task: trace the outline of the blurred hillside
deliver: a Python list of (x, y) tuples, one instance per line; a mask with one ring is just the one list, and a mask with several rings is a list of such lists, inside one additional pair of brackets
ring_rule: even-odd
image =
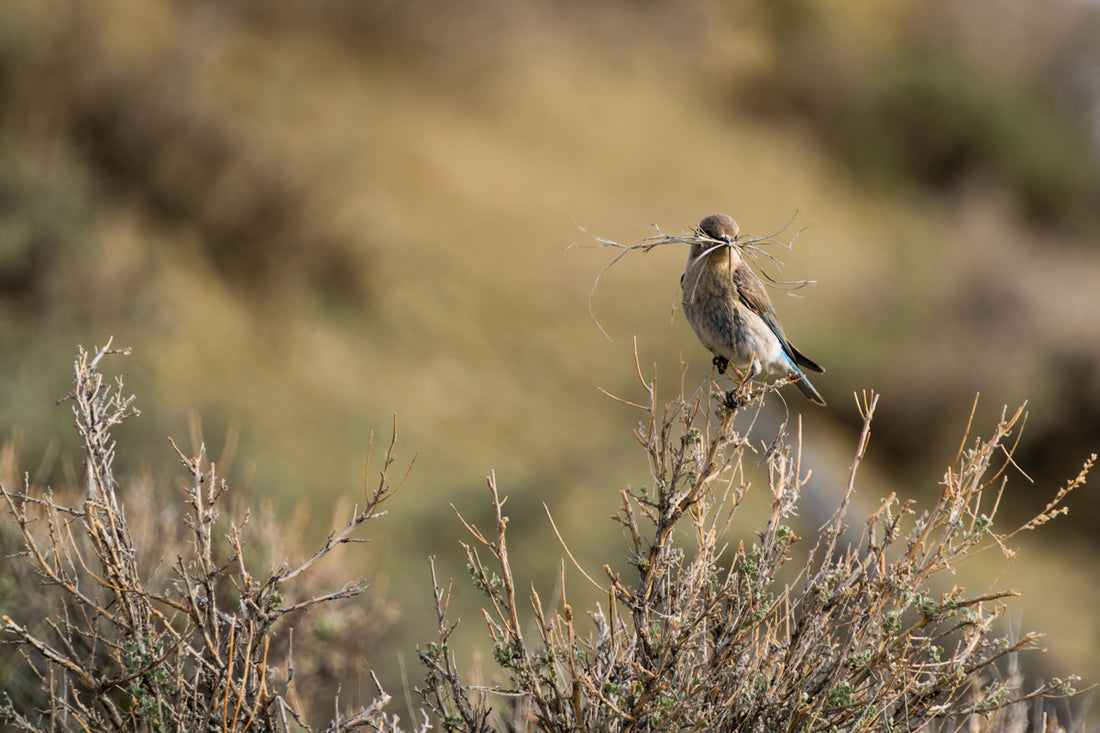
[[(604, 275), (591, 303), (608, 341), (589, 315), (589, 290), (614, 252), (565, 247), (593, 243), (586, 231), (627, 244), (660, 230), (679, 233), (710, 212), (726, 211), (754, 234), (806, 229), (783, 257), (786, 278), (817, 283), (775, 303), (792, 341), (829, 370), (816, 384), (831, 404), (821, 411), (790, 395), (789, 406), (802, 417), (823, 507), (843, 484), (859, 425), (851, 392), (871, 388), (883, 393), (862, 488), (868, 507), (883, 493), (930, 497), (959, 444), (975, 392), (982, 392), (974, 428), (981, 434), (1004, 406), (1028, 401), (1030, 417), (1016, 461), (1034, 483), (1013, 475), (1001, 504), (1022, 520), (1041, 507), (1100, 443), (1100, 45), (1100, 8), (1067, 0), (1055, 12), (1000, 0), (959, 3), (893, 1), (862, 9), (824, 0), (728, 4), (715, 1), (474, 3), (253, 0), (244, 3), (9, 0), (0, 7), (0, 430), (22, 430), (24, 461), (44, 480), (79, 460), (67, 410), (51, 404), (68, 389), (73, 346), (115, 342), (136, 349), (124, 368), (144, 415), (121, 428), (122, 464), (175, 475), (165, 437), (186, 438), (195, 412), (212, 447), (241, 429), (231, 479), (296, 514), (314, 536), (327, 531), (334, 508), (357, 499), (370, 432), (386, 433), (396, 412), (402, 458), (418, 457), (410, 483), (372, 530), (363, 571), (403, 610), (398, 633), (370, 662), (385, 669), (400, 651), (415, 680), (413, 646), (428, 636), (426, 555), (439, 554), (441, 571), (460, 577), (452, 502), (470, 519), (484, 516), (484, 475), (492, 469), (510, 499), (515, 561), (541, 589), (552, 587), (560, 551), (540, 504), (547, 504), (581, 562), (619, 556), (624, 545), (608, 517), (624, 484), (649, 480), (630, 431), (637, 416), (597, 390), (637, 399), (632, 338), (646, 372), (656, 363), (664, 400), (678, 393), (682, 359), (689, 392), (705, 378), (710, 360), (674, 307), (685, 253), (669, 247), (625, 259)], [(1033, 550), (1005, 574), (1007, 585), (1023, 590), (1021, 625), (1051, 632), (1041, 672), (1067, 671), (1100, 681), (1100, 593), (1091, 568), (1100, 557), (1100, 502), (1094, 482), (1072, 498), (1068, 520), (1020, 539)], [(479, 634), (477, 616), (467, 612), (464, 633)]]

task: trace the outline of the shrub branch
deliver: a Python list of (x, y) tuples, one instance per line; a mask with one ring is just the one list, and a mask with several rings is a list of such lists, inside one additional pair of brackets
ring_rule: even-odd
[[(311, 730), (294, 689), (294, 674), (289, 648), (283, 670), (270, 663), (276, 626), (294, 628), (290, 615), (360, 595), (367, 585), (359, 578), (333, 590), (317, 592), (302, 582), (339, 545), (362, 541), (352, 535), (368, 520), (381, 515), (379, 508), (402, 484), (390, 485), (386, 473), (394, 459), (396, 425), (385, 458), (377, 489), (367, 494), (365, 506), (303, 563), (293, 568), (286, 562), (269, 572), (258, 572), (252, 559), (257, 533), (250, 530), (251, 510), (221, 529), (220, 508), (230, 488), (200, 445), (197, 456), (187, 456), (171, 442), (190, 479), (182, 490), (187, 510), (182, 521), (190, 533), (190, 543), (181, 545), (168, 573), (156, 580), (140, 569), (163, 548), (138, 543), (127, 519), (113, 467), (116, 448), (111, 429), (138, 414), (119, 377), (110, 389), (99, 370), (106, 355), (128, 355), (129, 349), (112, 349), (109, 344), (92, 355), (81, 348), (76, 355), (74, 388), (69, 396), (83, 447), (86, 479), (81, 506), (72, 509), (54, 500), (53, 494), (32, 497), (29, 482), (20, 493), (0, 484), (0, 493), (14, 520), (23, 548), (17, 557), (54, 590), (44, 622), (34, 626), (3, 615), (3, 629), (9, 641), (21, 646), (27, 663), (47, 684), (43, 710), (32, 716), (8, 699), (0, 713), (13, 728), (25, 730), (161, 730), (270, 731)], [(370, 704), (334, 720), (325, 731), (342, 731), (363, 728), (397, 733), (397, 718), (383, 712), (389, 697), (373, 677), (379, 694)]]
[[(939, 499), (928, 510), (890, 494), (854, 535), (849, 532), (851, 502), (868, 445), (878, 396), (867, 392), (856, 398), (864, 422), (839, 506), (807, 547), (792, 526), (808, 473), (801, 467), (801, 425), (790, 443), (784, 427), (761, 455), (744, 432), (736, 428), (736, 416), (760, 404), (769, 387), (748, 384), (749, 399), (733, 402), (707, 384), (693, 395), (662, 406), (656, 401), (656, 381), (642, 378), (643, 400), (620, 402), (644, 413), (634, 434), (650, 465), (650, 485), (622, 490), (614, 520), (623, 530), (635, 576), (606, 564), (608, 613), (600, 605), (587, 612), (593, 627), (581, 633), (567, 593), (563, 563), (559, 610), (548, 614), (536, 589), (530, 595), (532, 642), (525, 633), (508, 555), (506, 501), (492, 475), (487, 483), (496, 526), (488, 533), (459, 517), (475, 543), (464, 545), (472, 582), (488, 599), (484, 612), (495, 659), (509, 682), (496, 689), (506, 694), (500, 729), (558, 731), (733, 730), (801, 732), (941, 729), (1006, 730), (1026, 700), (1071, 694), (1073, 678), (1042, 683), (1027, 691), (1015, 669), (1017, 653), (1035, 648), (1036, 633), (1010, 638), (999, 632), (1006, 602), (1018, 594), (1008, 589), (971, 594), (948, 580), (957, 565), (977, 553), (1004, 545), (1011, 535), (994, 531), (994, 518), (1025, 415), (1024, 408), (1003, 413), (988, 439), (971, 439), (969, 424), (959, 454), (945, 473)], [(485, 730), (486, 688), (462, 682), (451, 654), (439, 655), (454, 628), (446, 619), (447, 604), (432, 567), (440, 638), (420, 655), (430, 670), (420, 693), (443, 719), (445, 730)], [(753, 542), (732, 535), (732, 520), (752, 487), (747, 466), (754, 454), (764, 467), (772, 506)], [(1039, 517), (1056, 517), (1067, 492), (1082, 484), (1092, 460)]]

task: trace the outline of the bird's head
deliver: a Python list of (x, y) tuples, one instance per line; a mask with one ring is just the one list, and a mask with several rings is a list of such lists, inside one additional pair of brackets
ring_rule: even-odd
[(712, 214), (702, 219), (697, 227), (699, 234), (718, 241), (729, 243), (735, 241), (739, 233), (738, 223), (731, 216), (724, 214)]
[[(715, 253), (720, 251), (725, 253), (718, 259), (729, 262), (739, 261), (739, 254), (736, 247), (722, 245), (734, 245), (740, 231), (738, 225), (733, 218), (725, 214), (712, 214), (702, 219), (696, 228), (695, 233), (700, 237), (714, 241), (692, 241), (689, 261), (696, 261), (705, 254)], [(719, 262), (714, 257), (707, 257), (713, 267)]]

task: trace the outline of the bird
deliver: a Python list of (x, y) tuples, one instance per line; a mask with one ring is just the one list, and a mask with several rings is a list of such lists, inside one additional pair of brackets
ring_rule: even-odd
[(825, 369), (794, 347), (786, 337), (764, 285), (742, 258), (735, 243), (739, 234), (738, 223), (727, 214), (711, 214), (699, 222), (694, 233), (711, 241), (693, 241), (681, 283), (683, 309), (687, 319), (700, 341), (714, 356), (714, 365), (723, 373), (730, 364), (748, 370), (748, 379), (764, 374), (777, 373), (793, 379), (796, 387), (812, 402), (824, 406), (826, 402), (806, 377), (804, 369), (823, 374)]

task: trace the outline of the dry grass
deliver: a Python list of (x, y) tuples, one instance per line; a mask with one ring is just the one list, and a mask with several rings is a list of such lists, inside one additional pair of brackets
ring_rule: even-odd
[[(772, 233), (765, 235), (744, 234), (736, 238), (734, 243), (741, 257), (755, 266), (761, 277), (774, 287), (787, 291), (796, 290), (816, 282), (812, 280), (787, 281), (781, 276), (783, 262), (766, 248), (772, 246), (791, 251), (796, 240), (808, 227), (799, 228), (786, 240), (779, 239), (792, 224), (798, 213), (797, 211), (784, 226)], [(699, 244), (707, 247), (702, 256), (708, 254), (716, 248), (726, 246), (727, 243), (712, 239), (696, 229), (688, 233), (677, 235), (664, 234), (656, 225), (656, 234), (627, 245), (589, 233), (582, 226), (580, 230), (590, 235), (596, 244), (592, 245), (574, 243), (568, 247), (588, 248), (599, 247), (621, 250), (595, 277), (588, 299), (589, 315), (604, 336), (611, 339), (593, 312), (593, 298), (604, 275), (630, 253), (647, 253), (660, 246), (683, 244)], [(768, 264), (779, 272), (778, 276), (769, 271)]]

